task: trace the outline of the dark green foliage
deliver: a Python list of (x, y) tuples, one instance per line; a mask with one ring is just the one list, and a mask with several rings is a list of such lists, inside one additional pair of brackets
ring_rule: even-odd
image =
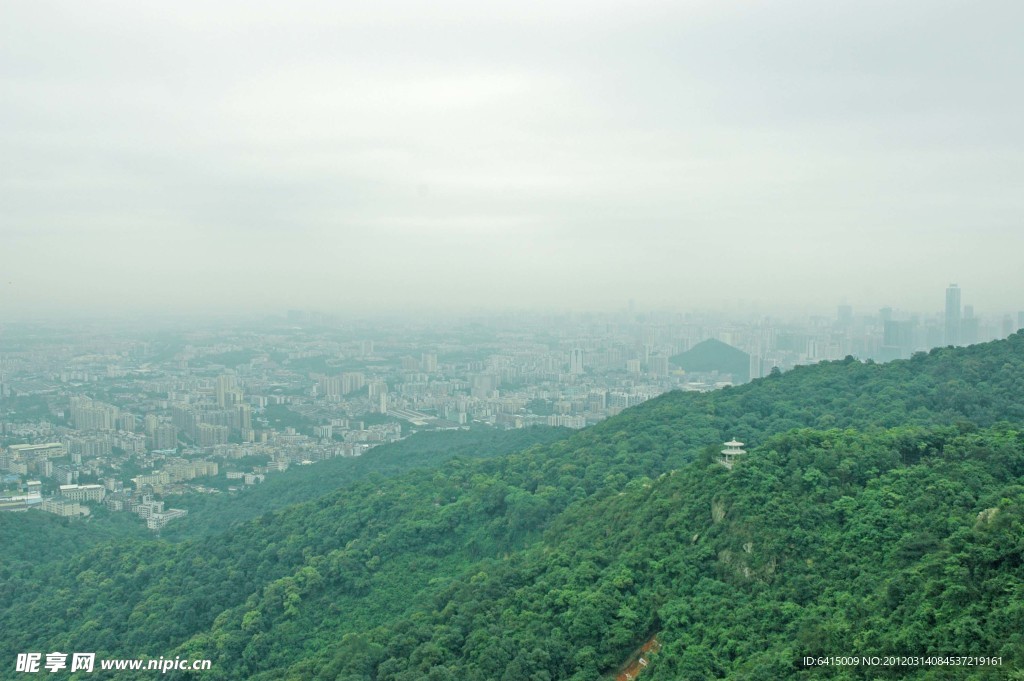
[(37, 565), (62, 559), (108, 541), (132, 538), (138, 539), (148, 537), (149, 533), (141, 522), (133, 515), (112, 513), (101, 507), (90, 504), (93, 516), (84, 518), (59, 518), (51, 514), (34, 511), (19, 513), (4, 512), (0, 514), (0, 582), (15, 572)]
[[(489, 459), (456, 458), (430, 469), (354, 478), (325, 496), (179, 543), (137, 542), (95, 548), (68, 559), (21, 571), (0, 584), (0, 660), (26, 650), (88, 650), (119, 657), (158, 655), (214, 659), (204, 679), (460, 679), (595, 679), (610, 673), (655, 632), (664, 645), (643, 679), (963, 678), (956, 669), (800, 668), (804, 655), (997, 655), (1005, 660), (1001, 670), (973, 670), (974, 678), (1000, 678), (1024, 664), (1024, 389), (1024, 335), (1003, 342), (940, 351), (885, 365), (832, 362), (711, 394), (668, 394), (564, 440)], [(718, 445), (733, 435), (751, 444), (749, 455), (731, 472), (712, 462)]]
[(314, 421), (309, 419), (297, 412), (290, 409), (287, 405), (280, 404), (278, 405), (270, 405), (266, 407), (262, 415), (272, 427), (279, 430), (283, 430), (288, 427), (292, 427), (298, 432), (308, 434), (312, 432), (312, 428), (318, 424)]
[[(460, 678), (501, 678), (499, 670), (528, 654), (530, 672), (548, 678), (594, 678), (624, 660), (629, 651), (656, 630), (666, 646), (646, 678), (781, 678), (800, 674), (798, 659), (804, 655), (954, 654), (970, 649), (1004, 657), (1007, 667), (1024, 663), (1021, 554), (1024, 549), (1024, 436), (1011, 430), (962, 435), (955, 429), (921, 431), (899, 429), (870, 435), (847, 431), (801, 431), (770, 439), (731, 474), (716, 465), (696, 465), (652, 481), (636, 480), (619, 493), (600, 495), (571, 507), (553, 523), (543, 540), (505, 561), (489, 561), (438, 591), (420, 639), (399, 647), (401, 624), (374, 632), (386, 659), (376, 679), (404, 679), (427, 673), (416, 652), (429, 649)], [(909, 441), (931, 444), (927, 457), (913, 466), (902, 465), (899, 447)], [(878, 670), (866, 670), (853, 678), (878, 678)], [(904, 668), (888, 678), (914, 676)]]
[(270, 511), (310, 500), (368, 477), (390, 478), (411, 470), (433, 468), (452, 458), (487, 458), (519, 451), (538, 444), (548, 444), (567, 438), (572, 431), (562, 428), (540, 427), (509, 431), (493, 430), (419, 433), (400, 441), (376, 447), (360, 457), (331, 459), (308, 466), (293, 466), (285, 475), (268, 475), (265, 482), (234, 495), (192, 495), (170, 498), (168, 507), (189, 509), (190, 515), (169, 525), (162, 533), (163, 538), (173, 540), (217, 534), (235, 523), (249, 520)]

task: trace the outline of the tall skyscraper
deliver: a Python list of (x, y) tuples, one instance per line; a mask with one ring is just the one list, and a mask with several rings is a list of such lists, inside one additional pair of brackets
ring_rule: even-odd
[(963, 307), (963, 312), (960, 331), (960, 342), (964, 345), (971, 345), (978, 342), (979, 328), (979, 319), (975, 317), (973, 305), (965, 304)]
[(960, 344), (961, 311), (961, 291), (957, 284), (951, 284), (946, 291), (945, 320), (945, 336), (944, 341), (946, 345), (956, 345)]
[(853, 309), (851, 305), (847, 304), (842, 304), (837, 307), (837, 323), (841, 326), (849, 326), (852, 324), (853, 316)]
[(884, 322), (883, 343), (881, 350), (881, 358), (884, 362), (896, 359), (905, 359), (910, 357), (914, 349), (914, 338), (916, 330), (916, 322), (910, 321), (891, 320)]

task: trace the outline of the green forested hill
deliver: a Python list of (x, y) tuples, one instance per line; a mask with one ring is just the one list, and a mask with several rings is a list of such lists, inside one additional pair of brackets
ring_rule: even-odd
[(39, 512), (16, 513), (8, 512), (0, 513), (0, 582), (12, 574), (67, 557), (71, 554), (87, 550), (97, 545), (124, 539), (142, 539), (150, 537), (150, 533), (137, 517), (122, 513), (113, 513), (101, 508), (96, 508), (90, 517), (82, 519), (61, 518), (51, 514)]
[[(980, 678), (1002, 678), (1024, 662), (1024, 578), (1022, 566), (1024, 335), (1003, 341), (964, 349), (945, 349), (886, 365), (837, 362), (800, 369), (711, 394), (667, 394), (565, 440), (486, 460), (459, 458), (432, 469), (357, 481), (323, 497), (177, 544), (141, 542), (95, 548), (69, 559), (19, 571), (0, 585), (0, 659), (25, 650), (86, 650), (109, 656), (183, 656), (215, 659), (206, 679), (593, 679), (614, 672), (638, 645), (656, 633), (663, 646), (642, 679), (829, 677), (842, 678), (963, 678), (940, 670), (800, 670), (802, 655), (932, 654), (1004, 656), (1004, 667)], [(731, 435), (752, 444), (750, 455), (732, 473), (712, 462), (712, 452)]]
[(688, 372), (711, 372), (715, 371), (732, 375), (734, 382), (740, 384), (745, 383), (749, 380), (750, 372), (750, 355), (741, 350), (716, 339), (712, 338), (702, 341), (689, 350), (669, 358), (672, 363)]
[[(634, 480), (620, 493), (605, 493), (571, 508), (555, 522), (543, 541), (508, 559), (488, 561), (436, 592), (432, 607), (422, 615), (361, 634), (360, 645), (376, 674), (351, 678), (402, 679), (596, 678), (626, 658), (624, 654), (655, 633), (665, 646), (645, 675), (649, 679), (834, 677), (845, 678), (963, 678), (908, 670), (801, 670), (797, 660), (806, 655), (956, 655), (971, 650), (1004, 657), (1004, 667), (980, 678), (1005, 678), (1008, 669), (1024, 666), (1024, 485), (1024, 437), (1016, 431), (896, 430), (866, 435), (852, 431), (799, 431), (770, 439), (731, 474), (717, 464), (701, 463), (655, 480)], [(293, 678), (336, 678), (314, 672), (339, 668), (336, 649), (312, 663), (296, 665)], [(908, 447), (918, 463), (905, 464)]]
[(176, 540), (217, 534), (229, 528), (232, 524), (252, 519), (270, 511), (313, 499), (336, 489), (372, 477), (383, 479), (396, 476), (415, 469), (433, 468), (450, 459), (459, 457), (486, 458), (516, 452), (537, 444), (549, 444), (566, 438), (572, 432), (564, 428), (537, 427), (510, 431), (483, 430), (417, 433), (401, 441), (378, 446), (360, 457), (330, 459), (311, 466), (293, 467), (284, 475), (269, 475), (265, 482), (236, 495), (191, 495), (172, 498), (167, 506), (188, 509), (190, 515), (168, 526), (161, 534), (165, 539)]
[[(567, 438), (572, 431), (564, 428), (537, 427), (510, 431), (490, 430), (418, 433), (406, 439), (374, 448), (362, 457), (332, 459), (307, 467), (294, 467), (284, 475), (272, 475), (262, 484), (235, 495), (192, 495), (169, 498), (168, 506), (189, 509), (190, 515), (168, 526), (162, 533), (162, 539), (174, 541), (220, 534), (235, 524), (256, 518), (268, 512), (319, 497), (329, 492), (365, 479), (383, 480), (416, 469), (432, 469), (453, 458), (488, 458), (522, 450), (537, 444), (548, 444)], [(154, 538), (142, 520), (131, 514), (110, 512), (103, 508), (94, 508), (91, 516), (84, 519), (61, 518), (45, 513), (0, 513), (0, 581), (10, 575), (63, 558), (67, 558), (97, 545), (126, 540), (144, 540)]]

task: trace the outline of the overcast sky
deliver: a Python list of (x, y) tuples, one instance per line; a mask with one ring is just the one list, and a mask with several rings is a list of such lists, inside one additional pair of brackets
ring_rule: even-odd
[(947, 283), (958, 282), (981, 313), (1024, 309), (1024, 3), (972, 1), (580, 2), (259, 2), (11, 1), (0, 4), (0, 314), (212, 310), (509, 307), (600, 309), (625, 303), (703, 308), (741, 299), (765, 304), (939, 310)]

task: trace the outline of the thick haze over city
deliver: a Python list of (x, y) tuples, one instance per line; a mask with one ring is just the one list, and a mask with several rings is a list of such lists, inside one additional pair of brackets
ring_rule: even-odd
[(43, 673), (64, 677), (200, 679), (432, 681), (885, 678), (1024, 679), (1024, 68), (1024, 0), (540, 0), (0, 1), (0, 681)]
[(941, 311), (947, 284), (962, 285), (980, 315), (1021, 310), (1024, 195), (1022, 4), (1015, 2), (858, 2), (477, 3), (57, 2), (6, 3), (0, 11), (0, 315), (15, 319), (60, 314), (243, 312), (299, 306), (336, 311), (497, 308), (593, 309), (635, 301), (688, 309), (745, 303), (774, 308), (890, 305), (932, 313)]

